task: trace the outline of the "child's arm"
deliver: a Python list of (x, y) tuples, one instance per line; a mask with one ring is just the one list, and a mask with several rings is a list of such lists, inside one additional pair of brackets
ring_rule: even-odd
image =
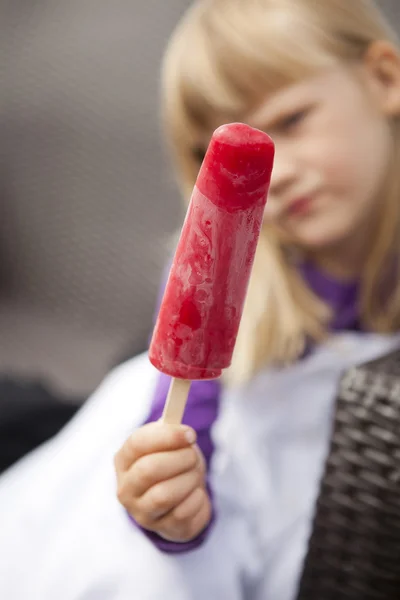
[[(210, 491), (206, 477), (213, 450), (210, 429), (217, 416), (219, 396), (219, 384), (215, 382), (194, 382), (189, 396), (184, 422), (191, 427), (163, 425), (157, 421), (161, 415), (168, 389), (169, 378), (161, 375), (150, 414), (145, 425), (135, 432), (127, 441), (116, 456), (115, 464), (118, 481), (118, 498), (132, 518), (144, 531), (149, 538), (162, 550), (170, 553), (188, 551), (200, 545), (205, 538), (213, 519)], [(196, 446), (184, 436), (189, 430), (197, 440)]]
[(126, 442), (116, 457), (115, 462), (118, 480), (118, 497), (136, 523), (146, 530), (155, 533), (160, 539), (152, 537), (153, 541), (167, 551), (174, 551), (174, 547), (165, 546), (162, 541), (177, 544), (190, 542), (195, 538), (207, 527), (211, 518), (211, 504), (206, 490), (205, 477), (205, 465), (203, 457), (194, 444), (196, 437), (195, 432), (190, 428), (159, 423), (148, 424), (138, 429)]

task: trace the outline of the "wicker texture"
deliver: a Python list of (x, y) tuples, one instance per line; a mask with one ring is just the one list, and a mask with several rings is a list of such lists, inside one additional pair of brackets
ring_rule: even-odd
[(400, 351), (350, 370), (343, 377), (340, 383), (330, 450), (317, 504), (313, 528), (297, 600), (392, 600), (400, 597)]

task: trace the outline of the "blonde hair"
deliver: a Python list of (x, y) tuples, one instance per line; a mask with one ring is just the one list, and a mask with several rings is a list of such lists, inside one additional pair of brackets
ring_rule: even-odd
[[(178, 26), (168, 46), (163, 66), (163, 113), (165, 128), (184, 195), (188, 198), (196, 179), (201, 160), (199, 156), (205, 135), (222, 123), (241, 120), (265, 99), (266, 94), (340, 61), (360, 61), (373, 41), (385, 39), (397, 44), (396, 37), (374, 4), (368, 0), (324, 0), (317, 3), (313, 0), (199, 0), (187, 13)], [(270, 228), (266, 227), (261, 234), (229, 378), (236, 382), (245, 381), (265, 364), (290, 362), (300, 356), (308, 339), (321, 340), (326, 333), (330, 312), (307, 286), (287, 256), (287, 249)], [(400, 129), (397, 118), (393, 124), (393, 160), (390, 166), (383, 198), (386, 203), (371, 251), (361, 278), (361, 318), (366, 327), (379, 332), (390, 332), (400, 325), (400, 283), (383, 305), (380, 289), (384, 282), (382, 276), (390, 254), (398, 257), (396, 268), (400, 266), (399, 246), (400, 198), (400, 176), (396, 174), (400, 159)]]

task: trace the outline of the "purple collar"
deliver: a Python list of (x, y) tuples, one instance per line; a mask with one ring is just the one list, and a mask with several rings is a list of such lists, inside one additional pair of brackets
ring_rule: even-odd
[(299, 268), (305, 280), (316, 295), (330, 306), (333, 312), (333, 318), (330, 328), (334, 331), (342, 331), (346, 330), (361, 331), (361, 326), (359, 316), (359, 281), (344, 282), (335, 279), (319, 270), (311, 263), (305, 263)]

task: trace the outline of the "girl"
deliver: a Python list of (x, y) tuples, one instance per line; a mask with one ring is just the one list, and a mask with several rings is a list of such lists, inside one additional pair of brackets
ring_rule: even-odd
[[(362, 343), (366, 358), (379, 354), (375, 342), (397, 331), (400, 323), (399, 237), (400, 59), (396, 38), (370, 0), (327, 0), (317, 4), (310, 0), (200, 0), (187, 14), (171, 39), (164, 65), (164, 114), (167, 134), (184, 195), (188, 197), (213, 130), (222, 123), (242, 120), (271, 134), (276, 146), (276, 156), (264, 226), (232, 367), (223, 382), (195, 382), (192, 387), (185, 419), (187, 426), (175, 427), (154, 422), (161, 416), (169, 381), (161, 375), (148, 423), (131, 435), (116, 456), (115, 463), (119, 486), (118, 497), (131, 516), (160, 549), (171, 553), (188, 551), (202, 544), (214, 520), (210, 466), (214, 448), (210, 431), (220, 411), (218, 454), (231, 461), (233, 470), (241, 464), (258, 474), (258, 495), (266, 501), (255, 528), (265, 527), (262, 543), (268, 556), (274, 556), (276, 581), (280, 570), (298, 574), (304, 552), (319, 480), (327, 448), (334, 391), (326, 353), (341, 341), (350, 339), (344, 332), (357, 332), (350, 338)], [(350, 345), (350, 356), (344, 355), (335, 373), (361, 358)], [(243, 439), (251, 466), (232, 445)], [(287, 597), (276, 593), (274, 582), (265, 597)], [(255, 482), (243, 477), (247, 491)]]
[[(184, 426), (175, 427), (158, 424), (169, 380), (152, 370), (145, 355), (117, 369), (60, 436), (3, 478), (0, 487), (0, 597), (22, 600), (127, 600), (205, 600), (295, 600), (320, 480), (329, 443), (337, 383), (344, 369), (382, 355), (397, 346), (400, 314), (399, 231), (400, 60), (395, 37), (370, 0), (199, 0), (187, 14), (170, 42), (164, 66), (164, 113), (167, 132), (185, 197), (189, 194), (212, 131), (221, 123), (240, 120), (266, 130), (275, 139), (276, 159), (263, 231), (232, 366), (222, 382), (193, 383)], [(121, 446), (115, 459), (119, 498), (129, 514), (116, 502), (111, 455)], [(344, 597), (340, 589), (331, 597)]]

